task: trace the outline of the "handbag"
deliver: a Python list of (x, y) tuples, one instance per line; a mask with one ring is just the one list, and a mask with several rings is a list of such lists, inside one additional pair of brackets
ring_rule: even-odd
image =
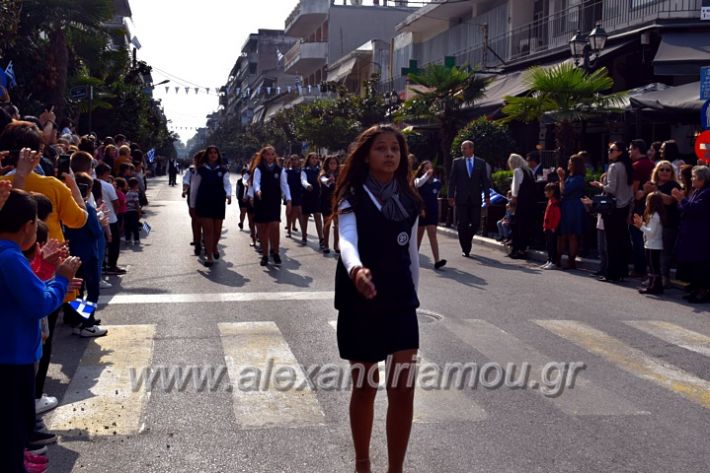
[(616, 208), (616, 199), (614, 196), (602, 194), (603, 195), (596, 195), (592, 197), (592, 211), (602, 215), (610, 215)]

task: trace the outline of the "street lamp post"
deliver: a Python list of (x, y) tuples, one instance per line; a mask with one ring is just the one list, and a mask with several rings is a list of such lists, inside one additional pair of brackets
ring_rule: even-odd
[(581, 65), (588, 74), (594, 70), (599, 54), (605, 47), (608, 35), (601, 25), (602, 24), (598, 24), (588, 35), (582, 33), (578, 30), (576, 34), (570, 39), (569, 44), (571, 53), (575, 60), (575, 65), (579, 66), (582, 60)]

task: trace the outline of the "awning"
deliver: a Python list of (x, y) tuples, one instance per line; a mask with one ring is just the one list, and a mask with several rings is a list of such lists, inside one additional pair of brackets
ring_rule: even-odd
[(710, 65), (710, 32), (703, 33), (664, 33), (654, 60), (654, 71), (655, 75), (690, 76), (698, 76), (700, 67)]
[(650, 111), (660, 111), (670, 113), (699, 113), (705, 101), (699, 100), (699, 93), (700, 87), (699, 82), (693, 82), (688, 84), (672, 87), (662, 90), (647, 93), (636, 96), (630, 98), (630, 103), (632, 108)]
[(487, 108), (501, 107), (504, 103), (503, 97), (507, 96), (517, 96), (527, 92), (529, 89), (525, 82), (524, 77), (525, 71), (518, 71), (493, 79), (486, 88), (484, 98), (474, 104), (476, 107)]
[(353, 57), (343, 62), (331, 71), (328, 72), (328, 81), (332, 81), (337, 82), (344, 80), (351, 74), (357, 62), (357, 57)]

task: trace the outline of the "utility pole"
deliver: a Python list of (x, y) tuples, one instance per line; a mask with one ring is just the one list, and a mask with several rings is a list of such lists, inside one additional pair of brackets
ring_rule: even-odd
[(93, 85), (89, 85), (89, 99), (88, 120), (88, 133), (92, 133), (92, 114), (93, 104), (94, 90)]

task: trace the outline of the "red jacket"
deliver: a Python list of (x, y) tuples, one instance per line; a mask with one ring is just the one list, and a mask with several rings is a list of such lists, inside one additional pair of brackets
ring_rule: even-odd
[(548, 201), (544, 216), (543, 227), (543, 231), (556, 231), (559, 226), (561, 218), (561, 214), (559, 202), (556, 198), (549, 198)]

